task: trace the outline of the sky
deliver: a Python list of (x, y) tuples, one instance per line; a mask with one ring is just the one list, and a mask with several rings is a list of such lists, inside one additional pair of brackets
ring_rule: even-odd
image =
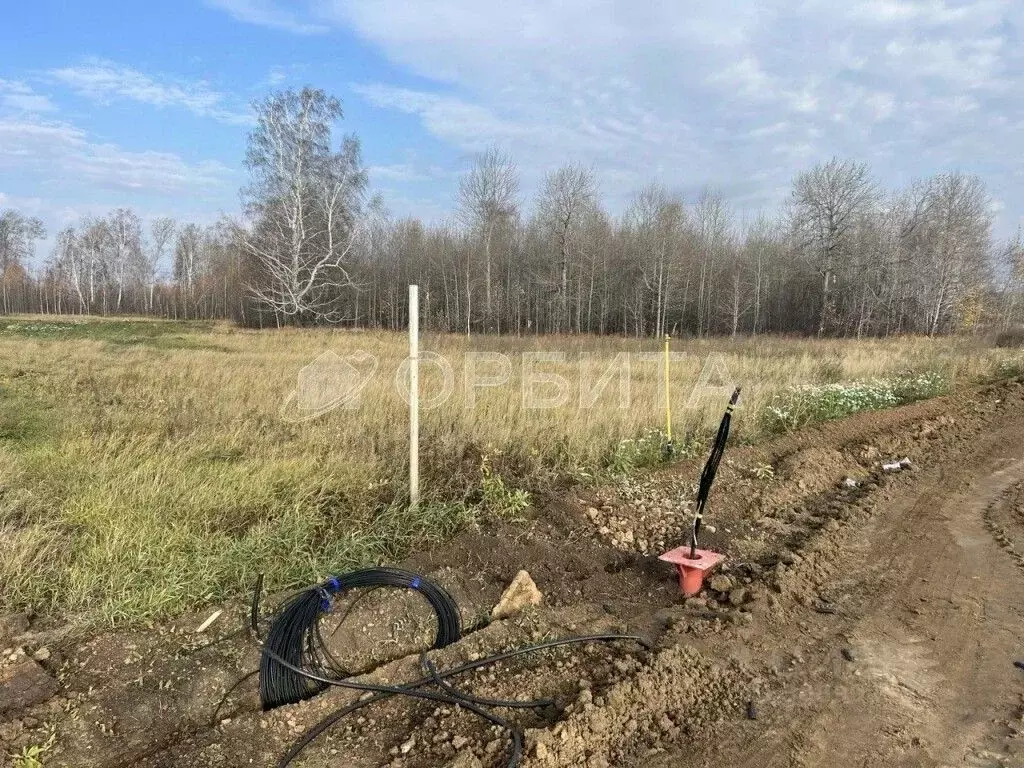
[(500, 3), (481, 0), (155, 0), (147, 3), (35, 0), (9, 4), (0, 27), (0, 205), (42, 218), (49, 233), (39, 250), (44, 257), (60, 227), (119, 206), (133, 207), (145, 219), (167, 215), (204, 224), (239, 212), (252, 101), (276, 89), (313, 84), (341, 98), (345, 114), (336, 132), (358, 134), (372, 183), (394, 215), (440, 221), (452, 214), (458, 181), (476, 153), (496, 143), (514, 158), (522, 175), (522, 203), (528, 207), (547, 172), (569, 161), (592, 167), (611, 213), (621, 213), (635, 191), (653, 180), (693, 201), (707, 185), (719, 189), (742, 218), (784, 204), (795, 173), (836, 156), (869, 163), (882, 186), (892, 189), (936, 172), (959, 170), (980, 175), (989, 186), (998, 237), (1010, 236), (1024, 221), (1024, 4), (1018, 0), (726, 0), (704, 3), (675, 0), (520, 0)]

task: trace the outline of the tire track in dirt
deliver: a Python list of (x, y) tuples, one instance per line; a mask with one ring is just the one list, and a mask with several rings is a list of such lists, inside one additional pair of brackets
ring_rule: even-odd
[[(982, 440), (980, 459), (934, 470), (926, 480), (876, 506), (861, 534), (844, 543), (835, 561), (835, 572), (857, 575), (846, 584), (841, 618), (834, 620), (810, 614), (799, 624), (799, 634), (773, 631), (769, 624), (757, 642), (763, 646), (789, 646), (801, 661), (761, 708), (772, 713), (763, 723), (745, 725), (731, 736), (704, 744), (704, 754), (674, 753), (656, 766), (725, 765), (753, 768), (844, 765), (927, 766), (965, 765), (1024, 766), (1018, 735), (1024, 679), (1011, 663), (1020, 652), (1024, 578), (986, 530), (986, 512), (1024, 477), (1024, 448), (1018, 423)], [(839, 650), (845, 649), (852, 661), (844, 659)]]

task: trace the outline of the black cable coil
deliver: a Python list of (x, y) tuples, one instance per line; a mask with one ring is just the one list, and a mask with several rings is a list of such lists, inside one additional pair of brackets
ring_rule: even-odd
[(306, 699), (323, 690), (329, 684), (318, 678), (335, 678), (348, 675), (330, 652), (320, 630), (320, 617), (330, 609), (334, 596), (354, 589), (405, 588), (420, 592), (433, 609), (437, 620), (437, 632), (433, 648), (443, 648), (461, 638), (460, 616), (455, 601), (443, 587), (418, 574), (394, 568), (369, 568), (331, 577), (322, 583), (298, 593), (284, 605), (270, 626), (265, 642), (259, 670), (259, 683), (261, 702), (265, 710)]

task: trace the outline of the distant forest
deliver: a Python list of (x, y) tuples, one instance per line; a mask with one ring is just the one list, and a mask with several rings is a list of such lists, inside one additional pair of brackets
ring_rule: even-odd
[(999, 243), (992, 236), (992, 207), (982, 179), (958, 172), (940, 172), (900, 190), (882, 189), (865, 164), (837, 158), (796, 174), (785, 206), (751, 221), (741, 221), (720, 194), (710, 188), (690, 202), (653, 183), (637, 192), (621, 217), (605, 211), (594, 171), (574, 163), (549, 171), (535, 200), (523, 202), (515, 161), (497, 147), (480, 154), (460, 181), (453, 220), (429, 226), (414, 218), (393, 219), (372, 195), (356, 137), (332, 141), (332, 128), (341, 117), (340, 103), (321, 90), (278, 91), (256, 105), (257, 123), (249, 137), (244, 214), (207, 227), (162, 217), (145, 225), (126, 207), (62, 229), (40, 269), (29, 269), (36, 241), (46, 236), (41, 222), (12, 209), (0, 210), (0, 266), (3, 313), (131, 314), (187, 319), (230, 318), (252, 327), (323, 324), (400, 330), (407, 325), (406, 285), (419, 283), (423, 327), (444, 332), (512, 334), (587, 333), (639, 336), (779, 333), (850, 336), (953, 332), (1006, 327), (1024, 321), (1024, 245), (1020, 235)]

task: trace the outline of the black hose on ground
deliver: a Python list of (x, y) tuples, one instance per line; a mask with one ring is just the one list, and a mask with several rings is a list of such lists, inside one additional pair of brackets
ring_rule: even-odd
[[(260, 695), (265, 709), (306, 699), (330, 685), (375, 694), (334, 711), (304, 734), (281, 759), (278, 768), (286, 768), (315, 739), (348, 714), (396, 695), (431, 701), (464, 709), (509, 732), (511, 744), (506, 763), (507, 768), (516, 768), (522, 760), (524, 733), (520, 727), (491, 712), (486, 708), (543, 708), (555, 704), (550, 698), (524, 701), (479, 698), (462, 691), (447, 681), (454, 677), (524, 655), (563, 646), (598, 642), (631, 641), (649, 647), (640, 636), (609, 633), (557, 639), (493, 655), (446, 670), (438, 670), (424, 652), (419, 660), (426, 676), (409, 683), (393, 686), (365, 683), (343, 678), (345, 673), (328, 653), (319, 630), (320, 617), (330, 608), (332, 596), (350, 589), (392, 587), (415, 589), (423, 595), (434, 609), (439, 626), (433, 648), (443, 648), (461, 637), (458, 609), (453, 599), (443, 588), (423, 576), (393, 568), (373, 568), (333, 577), (290, 598), (273, 621), (261, 648)], [(258, 626), (259, 587), (252, 603), (252, 624)], [(241, 680), (222, 698), (219, 708)], [(436, 686), (440, 691), (421, 690), (428, 686)]]
[[(484, 709), (452, 687), (445, 688), (452, 693), (441, 694), (419, 690), (426, 685), (435, 684), (453, 677), (513, 658), (561, 646), (599, 642), (629, 641), (638, 643), (645, 648), (650, 647), (645, 639), (635, 635), (608, 633), (557, 639), (493, 655), (440, 672), (434, 668), (428, 676), (400, 686), (387, 686), (325, 677), (296, 667), (278, 657), (276, 661), (300, 675), (323, 686), (334, 686), (372, 693), (376, 695), (355, 702), (333, 712), (308, 731), (291, 747), (278, 764), (278, 768), (287, 768), (309, 744), (344, 717), (364, 707), (387, 699), (395, 695), (424, 699), (462, 708), (508, 730), (512, 738), (512, 747), (506, 764), (507, 768), (518, 768), (522, 755), (523, 732), (520, 728)], [(539, 707), (549, 705), (548, 699), (534, 702), (495, 702), (495, 706), (508, 707), (534, 704)], [(276, 657), (265, 645), (262, 653)]]

